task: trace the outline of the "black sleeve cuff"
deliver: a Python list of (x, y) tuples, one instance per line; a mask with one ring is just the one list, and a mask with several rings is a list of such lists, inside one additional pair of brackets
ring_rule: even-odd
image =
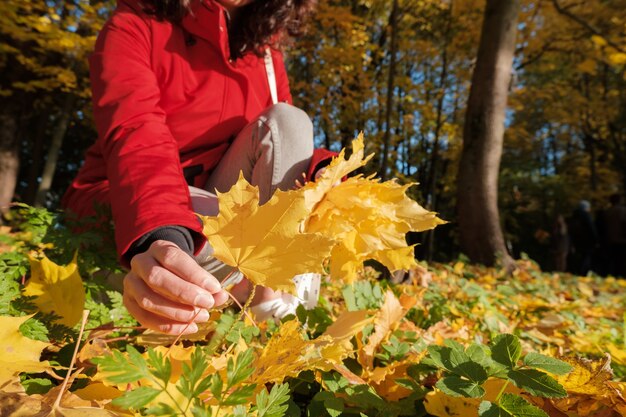
[(171, 242), (177, 245), (182, 250), (188, 254), (193, 256), (194, 248), (194, 241), (190, 230), (184, 227), (183, 226), (172, 226), (164, 226), (153, 230), (145, 234), (134, 242), (126, 253), (124, 257), (129, 261), (136, 255), (147, 251), (152, 243), (158, 240), (163, 240)]

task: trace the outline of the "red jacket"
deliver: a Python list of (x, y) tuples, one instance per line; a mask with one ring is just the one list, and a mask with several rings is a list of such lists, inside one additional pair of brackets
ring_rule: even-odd
[[(229, 141), (250, 121), (272, 104), (270, 91), (263, 59), (250, 53), (235, 61), (230, 60), (224, 9), (213, 0), (203, 0), (178, 26), (166, 21), (159, 21), (143, 12), (139, 0), (119, 0), (118, 7), (99, 35), (94, 52), (90, 59), (94, 114), (99, 139), (89, 149), (83, 166), (64, 197), (63, 206), (79, 215), (93, 214), (94, 202), (110, 204), (116, 231), (116, 243), (119, 254), (124, 254), (135, 240), (157, 227), (168, 225), (180, 225), (193, 231), (197, 250), (204, 241), (199, 222), (191, 208), (187, 180), (191, 179), (192, 185), (201, 187), (228, 147)], [(284, 63), (280, 52), (272, 49), (279, 100), (292, 103)], [(329, 157), (328, 153), (317, 153), (315, 162)]]

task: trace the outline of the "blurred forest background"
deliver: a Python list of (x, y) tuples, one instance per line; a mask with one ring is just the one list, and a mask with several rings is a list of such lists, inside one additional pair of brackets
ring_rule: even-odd
[[(315, 121), (318, 144), (337, 151), (348, 144), (358, 131), (365, 131), (367, 152), (377, 152), (369, 170), (385, 177), (421, 184), (410, 191), (422, 205), (437, 212), (450, 223), (417, 237), (419, 258), (444, 261), (457, 257), (461, 253), (457, 208), (457, 175), (463, 147), (464, 122), (485, 12), (485, 0), (321, 0), (307, 34), (285, 52), (295, 104), (306, 110)], [(552, 251), (555, 223), (560, 215), (568, 217), (582, 199), (590, 202), (594, 214), (609, 206), (609, 196), (626, 190), (626, 0), (520, 0), (515, 26), (516, 38), (508, 93), (502, 159), (498, 177), (498, 203), (505, 244), (514, 258), (525, 252), (547, 269), (555, 268)], [(3, 0), (0, 9), (0, 206), (12, 200), (54, 208), (82, 162), (84, 151), (95, 139), (91, 108), (87, 58), (99, 29), (115, 6), (115, 1), (83, 0)]]

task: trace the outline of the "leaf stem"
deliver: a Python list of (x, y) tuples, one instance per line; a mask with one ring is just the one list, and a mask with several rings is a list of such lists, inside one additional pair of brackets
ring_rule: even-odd
[(195, 320), (198, 315), (202, 310), (203, 309), (198, 309), (198, 310), (195, 314), (189, 321), (183, 329), (178, 335), (168, 350), (165, 355), (166, 359), (170, 354), (173, 348), (180, 339), (185, 332), (189, 327)]
[[(164, 384), (161, 384), (161, 381), (157, 378), (155, 378), (151, 373), (150, 375), (150, 380), (156, 384), (161, 390), (163, 392), (171, 399), (173, 404), (175, 404), (177, 409), (183, 414), (181, 415), (186, 416), (186, 410), (183, 410), (178, 402), (167, 389), (167, 387), (169, 383), (169, 381), (164, 381)], [(190, 403), (193, 400), (189, 399)]]
[(90, 311), (88, 310), (83, 310), (82, 319), (79, 333), (77, 339), (76, 344), (70, 364), (65, 378), (62, 384), (58, 395), (52, 407), (53, 411), (60, 407), (61, 400), (64, 393), (66, 389), (71, 376), (73, 367), (75, 363), (79, 348), (82, 337), (85, 327)]
[(255, 283), (252, 288), (250, 293), (243, 307), (240, 306), (241, 310), (239, 318), (240, 320), (242, 319), (244, 314), (249, 318), (256, 328), (257, 327), (258, 327), (254, 320), (251, 317), (247, 312), (255, 296), (256, 292), (257, 285)]
[(240, 309), (241, 310), (239, 320), (241, 320), (244, 315), (250, 320), (255, 327), (259, 327), (247, 311), (253, 298), (255, 293), (256, 285), (252, 288), (250, 295), (243, 306), (241, 304), (228, 290), (224, 290)]
[(508, 386), (510, 382), (511, 381), (507, 379), (500, 390), (497, 396), (496, 397), (494, 402), (499, 404), (499, 401), (501, 397), (505, 391)]

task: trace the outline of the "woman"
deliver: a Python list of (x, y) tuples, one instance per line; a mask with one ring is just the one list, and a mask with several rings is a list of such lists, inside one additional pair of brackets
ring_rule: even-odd
[[(229, 190), (242, 170), (247, 179), (260, 188), (261, 203), (268, 199), (276, 188), (289, 189), (304, 171), (311, 174), (320, 162), (330, 157), (328, 152), (313, 152), (311, 122), (302, 111), (290, 105), (291, 97), (282, 57), (277, 47), (289, 37), (299, 34), (304, 17), (312, 10), (312, 0), (119, 0), (118, 7), (99, 35), (90, 63), (94, 111), (99, 140), (88, 150), (85, 163), (63, 199), (65, 206), (80, 215), (93, 214), (94, 203), (111, 204), (117, 247), (122, 262), (131, 268), (124, 281), (124, 300), (129, 311), (146, 327), (170, 333), (181, 333), (189, 321), (201, 322), (209, 319), (206, 309), (225, 303), (227, 297), (215, 275), (226, 274), (221, 264), (209, 260), (206, 265), (214, 274), (207, 273), (190, 255), (202, 255), (202, 262), (211, 254), (195, 212), (212, 215), (218, 210), (213, 192)], [(281, 309), (280, 298), (270, 290), (261, 290), (254, 301), (262, 311)], [(196, 332), (195, 322), (187, 328), (186, 333)]]

